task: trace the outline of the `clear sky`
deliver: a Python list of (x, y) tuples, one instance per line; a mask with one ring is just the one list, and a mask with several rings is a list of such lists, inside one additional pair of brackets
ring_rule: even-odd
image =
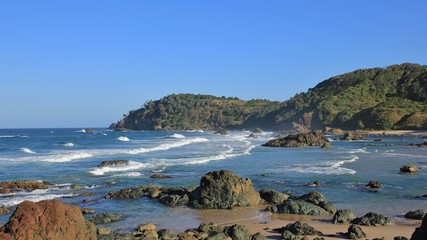
[(282, 0), (254, 1), (250, 0), (174, 1), (151, 1), (81, 0), (65, 1), (49, 0), (29, 1), (0, 1), (0, 128), (51, 127), (105, 127), (118, 120), (131, 109), (139, 108), (146, 100), (154, 100), (173, 93), (196, 93), (238, 97), (242, 99), (260, 98), (283, 101), (303, 91), (330, 77), (360, 68), (380, 67), (407, 62), (427, 64), (427, 0), (360, 0), (356, 1), (336, 0), (300, 0), (288, 1)]

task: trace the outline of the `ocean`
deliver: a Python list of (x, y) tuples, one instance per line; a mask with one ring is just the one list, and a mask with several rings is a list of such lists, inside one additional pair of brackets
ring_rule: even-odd
[[(247, 138), (251, 132), (243, 131), (232, 131), (227, 136), (201, 131), (161, 131), (119, 132), (95, 128), (95, 132), (86, 132), (82, 129), (1, 129), (0, 134), (0, 182), (30, 179), (48, 181), (55, 185), (51, 189), (0, 195), (0, 205), (12, 207), (25, 200), (37, 201), (45, 199), (59, 198), (64, 202), (94, 209), (99, 213), (104, 212), (123, 213), (124, 220), (107, 225), (114, 230), (129, 230), (141, 223), (152, 221), (161, 228), (183, 229), (195, 227), (203, 220), (196, 210), (183, 207), (170, 208), (148, 198), (128, 200), (110, 200), (102, 199), (108, 191), (151, 183), (166, 186), (185, 186), (198, 185), (201, 177), (210, 171), (225, 169), (230, 170), (245, 178), (250, 178), (257, 189), (273, 189), (281, 191), (289, 191), (296, 196), (316, 190), (324, 194), (327, 200), (336, 204), (339, 209), (350, 209), (359, 215), (372, 211), (400, 219), (403, 214), (411, 210), (422, 209), (426, 210), (427, 199), (415, 197), (427, 194), (427, 149), (406, 146), (411, 143), (422, 143), (424, 139), (404, 136), (394, 137), (368, 137), (368, 141), (333, 141), (338, 136), (328, 136), (332, 142), (333, 149), (328, 150), (315, 147), (303, 148), (268, 148), (260, 145), (275, 137), (277, 133), (267, 132), (255, 134), (258, 138)], [(129, 165), (118, 167), (97, 167), (102, 161), (128, 159)], [(419, 173), (410, 175), (399, 173), (399, 168), (406, 164), (415, 164), (419, 169)], [(365, 186), (370, 180), (382, 182), (383, 187), (376, 192), (369, 191)], [(167, 179), (151, 179), (150, 176), (155, 173), (167, 174), (173, 178)], [(0, 215), (0, 225), (6, 223), (10, 215)], [(95, 196), (85, 197), (77, 195), (87, 192), (96, 192)], [(84, 185), (83, 189), (71, 190), (71, 184)], [(315, 187), (308, 184), (315, 181), (321, 182), (321, 186)], [(99, 199), (91, 202), (83, 202), (84, 199)], [(378, 138), (383, 138), (381, 142), (373, 140)]]

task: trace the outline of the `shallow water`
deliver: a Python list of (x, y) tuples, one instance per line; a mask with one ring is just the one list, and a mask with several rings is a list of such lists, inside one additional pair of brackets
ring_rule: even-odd
[[(122, 212), (126, 219), (108, 226), (113, 229), (130, 229), (143, 222), (152, 221), (162, 227), (176, 229), (183, 229), (196, 226), (206, 219), (201, 216), (199, 211), (186, 208), (169, 208), (147, 198), (132, 200), (101, 200), (84, 204), (83, 199), (102, 197), (110, 190), (153, 183), (168, 186), (179, 186), (198, 185), (201, 177), (209, 171), (227, 169), (251, 179), (257, 189), (274, 189), (282, 191), (289, 191), (296, 195), (315, 190), (322, 192), (328, 200), (333, 202), (340, 208), (348, 208), (360, 215), (369, 211), (373, 211), (392, 216), (400, 215), (410, 210), (426, 208), (427, 199), (416, 199), (415, 196), (427, 194), (427, 149), (405, 146), (410, 143), (420, 143), (424, 139), (409, 137), (382, 137), (384, 142), (374, 142), (373, 137), (365, 141), (342, 142), (332, 141), (333, 149), (329, 150), (314, 148), (268, 148), (259, 146), (273, 137), (273, 133), (258, 134), (256, 139), (246, 138), (251, 132), (232, 132), (227, 136), (200, 131), (162, 132), (114, 132), (99, 128), (93, 133), (86, 133), (79, 129), (21, 129), (17, 130), (0, 130), (0, 181), (31, 179), (49, 181), (57, 185), (53, 189), (8, 195), (0, 195), (0, 205), (13, 206), (24, 200), (39, 200), (65, 196), (74, 196), (84, 192), (98, 192), (96, 196), (86, 197), (62, 198), (64, 202), (76, 204), (80, 206), (93, 208), (99, 212)], [(97, 168), (101, 161), (123, 159), (131, 161), (126, 167)], [(399, 167), (409, 163), (417, 165), (420, 171), (415, 175), (399, 174)], [(385, 185), (377, 192), (369, 192), (363, 185), (371, 180), (378, 181)], [(151, 179), (150, 175), (159, 172), (170, 175), (171, 179)], [(88, 188), (81, 190), (70, 190), (70, 184), (84, 185)], [(307, 183), (317, 181), (323, 184), (319, 187), (307, 187)], [(9, 216), (2, 215), (0, 219), (0, 224), (5, 223)]]

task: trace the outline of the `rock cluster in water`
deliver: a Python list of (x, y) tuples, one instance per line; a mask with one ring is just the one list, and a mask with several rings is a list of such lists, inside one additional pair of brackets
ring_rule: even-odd
[(31, 180), (22, 180), (22, 181), (2, 182), (0, 182), (0, 194), (5, 194), (14, 192), (25, 191), (32, 191), (38, 189), (46, 189), (50, 188), (54, 185), (53, 184), (48, 182), (43, 181)]
[(318, 146), (322, 146), (329, 142), (329, 141), (321, 131), (311, 131), (313, 132), (306, 133), (302, 133), (291, 135), (285, 136), (287, 137), (281, 138), (273, 139), (262, 145), (262, 146), (271, 147), (299, 147)]

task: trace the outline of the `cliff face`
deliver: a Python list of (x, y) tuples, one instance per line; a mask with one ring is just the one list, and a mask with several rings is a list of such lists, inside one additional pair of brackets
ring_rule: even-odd
[(289, 100), (282, 103), (263, 100), (242, 101), (236, 98), (221, 98), (205, 95), (180, 94), (167, 96), (159, 100), (147, 102), (143, 108), (131, 112), (125, 118), (109, 127), (113, 130), (128, 129), (139, 130), (172, 129), (180, 130), (191, 129), (211, 129), (222, 128), (235, 129), (260, 127), (264, 129), (288, 129), (293, 127), (296, 123), (312, 129), (320, 129), (326, 126), (348, 129), (427, 129), (427, 66), (406, 63), (399, 65), (393, 65), (386, 68), (363, 69), (334, 77), (320, 83), (305, 93), (298, 94)]

